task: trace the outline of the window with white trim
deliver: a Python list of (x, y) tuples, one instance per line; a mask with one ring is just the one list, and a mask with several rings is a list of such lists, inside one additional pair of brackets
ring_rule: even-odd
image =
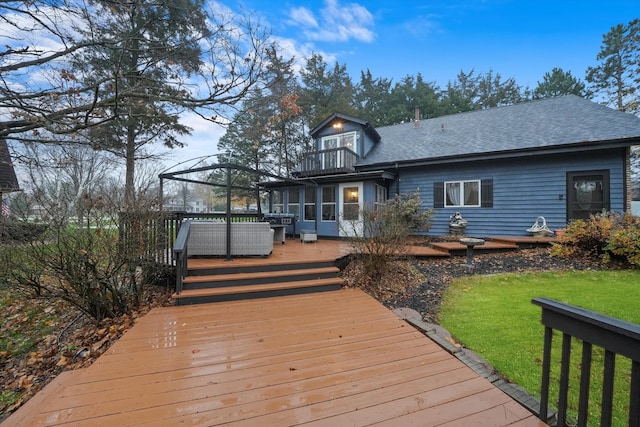
[(335, 221), (336, 217), (336, 186), (323, 186), (322, 189), (322, 221)]
[(481, 199), (480, 190), (480, 180), (472, 180), (468, 181), (455, 181), (445, 182), (444, 190), (445, 202), (445, 207), (479, 207)]
[(387, 190), (384, 186), (377, 184), (375, 184), (375, 192), (374, 209), (377, 210), (379, 209), (386, 203), (387, 199)]
[(305, 190), (304, 201), (304, 221), (312, 221), (316, 219), (316, 188), (308, 186)]
[(283, 191), (281, 190), (276, 190), (272, 192), (272, 213), (282, 213), (284, 212), (283, 195)]
[(299, 211), (300, 207), (299, 200), (300, 193), (298, 189), (290, 189), (288, 192), (288, 199), (287, 212), (290, 214), (294, 214), (296, 220), (298, 219), (300, 214)]
[(357, 143), (356, 132), (350, 132), (342, 134), (327, 136), (322, 138), (321, 149), (332, 149), (341, 147), (345, 147), (356, 153), (357, 153)]

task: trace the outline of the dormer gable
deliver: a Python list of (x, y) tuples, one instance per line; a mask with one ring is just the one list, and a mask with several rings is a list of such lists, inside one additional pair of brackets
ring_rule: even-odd
[(330, 148), (345, 147), (349, 148), (361, 157), (365, 156), (371, 148), (381, 140), (380, 136), (373, 126), (367, 121), (357, 117), (338, 112), (334, 112), (309, 132), (311, 136), (315, 141), (317, 150), (322, 150)]

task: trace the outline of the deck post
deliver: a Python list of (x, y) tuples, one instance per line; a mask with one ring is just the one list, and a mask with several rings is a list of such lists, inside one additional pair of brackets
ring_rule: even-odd
[(227, 163), (226, 167), (227, 179), (227, 188), (226, 219), (226, 261), (231, 261), (231, 189), (232, 185), (231, 174), (231, 169), (230, 164)]

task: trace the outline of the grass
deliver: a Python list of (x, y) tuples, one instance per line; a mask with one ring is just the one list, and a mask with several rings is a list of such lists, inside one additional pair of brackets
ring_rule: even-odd
[[(618, 271), (554, 272), (465, 277), (454, 282), (444, 295), (440, 315), (440, 323), (459, 341), (486, 359), (506, 378), (524, 388), (534, 396), (539, 396), (544, 328), (541, 323), (541, 309), (531, 303), (531, 298), (546, 297), (635, 323), (640, 324), (640, 312), (637, 308), (637, 303), (640, 299), (640, 271), (634, 270)], [(616, 358), (616, 388), (614, 398), (614, 425), (626, 425), (629, 397), (630, 364), (627, 359)], [(594, 348), (594, 366), (592, 370), (592, 390), (590, 396), (590, 423), (599, 423), (599, 409), (602, 379), (602, 349)], [(572, 352), (572, 368), (569, 388), (575, 392), (570, 397), (570, 410), (574, 415), (577, 408), (577, 393), (579, 381), (580, 345), (574, 341)], [(557, 385), (559, 378), (559, 351), (561, 337), (558, 332), (554, 337), (552, 384)], [(557, 388), (551, 388), (551, 404), (556, 401)]]

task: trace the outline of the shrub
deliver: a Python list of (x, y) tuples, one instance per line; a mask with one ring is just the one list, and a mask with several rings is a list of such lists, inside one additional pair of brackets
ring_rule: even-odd
[(632, 265), (640, 266), (640, 219), (630, 214), (620, 214), (603, 211), (602, 213), (591, 215), (589, 220), (574, 220), (567, 225), (564, 235), (560, 236), (558, 243), (554, 243), (550, 250), (552, 255), (562, 257), (573, 256), (577, 254), (585, 256), (599, 257), (605, 262), (609, 262), (612, 257), (619, 258)]
[(364, 269), (372, 279), (379, 277), (387, 268), (389, 262), (405, 254), (409, 236), (416, 231), (427, 231), (431, 224), (432, 210), (421, 210), (421, 201), (418, 193), (406, 196), (398, 195), (394, 198), (387, 201), (387, 203), (376, 208), (365, 208), (362, 212), (362, 224), (350, 224), (350, 229), (355, 235), (353, 239), (356, 255), (364, 265)]
[(617, 257), (621, 257), (630, 264), (635, 266), (640, 267), (640, 218), (629, 214), (623, 217), (619, 227), (613, 230), (611, 234), (610, 239), (605, 249), (607, 253)]
[(147, 261), (147, 255), (151, 254), (155, 236), (149, 232), (148, 226), (159, 213), (150, 210), (144, 218), (138, 215), (140, 227), (124, 233), (103, 212), (93, 218), (87, 217), (86, 226), (77, 226), (49, 224), (49, 228), (37, 238), (13, 250), (3, 249), (0, 253), (4, 267), (0, 271), (0, 278), (15, 284), (28, 295), (39, 297), (59, 298), (68, 302), (98, 322), (106, 318), (128, 314), (139, 308), (144, 287), (150, 281), (166, 285), (171, 278), (171, 272), (158, 268), (157, 264)]
[(24, 243), (39, 238), (46, 230), (46, 225), (33, 223), (11, 219), (8, 220), (0, 219), (1, 222), (0, 227), (0, 239), (4, 242), (11, 242)]

